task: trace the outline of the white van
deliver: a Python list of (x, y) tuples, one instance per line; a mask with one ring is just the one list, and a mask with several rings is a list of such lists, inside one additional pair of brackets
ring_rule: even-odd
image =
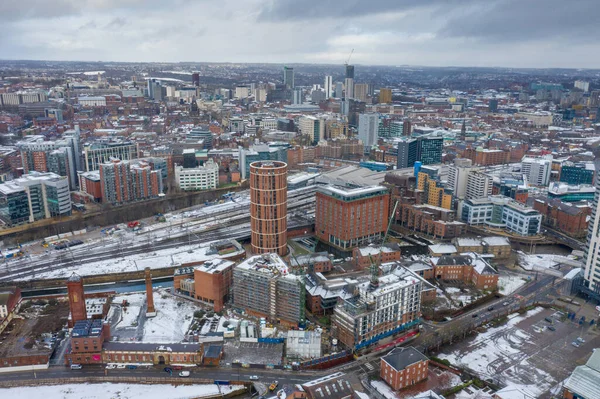
[(82, 365), (80, 364), (71, 364), (70, 368), (72, 369), (70, 370), (78, 370), (82, 369)]
[(188, 371), (182, 371), (180, 372), (179, 373), (179, 377), (188, 377), (190, 376), (190, 372)]

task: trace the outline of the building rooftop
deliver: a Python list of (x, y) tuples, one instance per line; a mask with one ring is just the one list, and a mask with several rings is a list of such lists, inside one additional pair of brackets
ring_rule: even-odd
[(339, 372), (304, 383), (302, 387), (312, 398), (323, 399), (341, 399), (350, 397), (354, 391), (349, 381), (345, 378), (343, 378), (344, 373)]
[(222, 259), (212, 259), (214, 260), (209, 260), (200, 265), (194, 267), (193, 269), (209, 274), (220, 273), (234, 265), (234, 262), (228, 260)]
[(429, 245), (429, 249), (432, 253), (439, 254), (453, 254), (457, 253), (456, 247), (454, 245), (448, 244), (436, 244), (432, 245)]
[(249, 258), (238, 264), (235, 268), (238, 269), (242, 269), (262, 274), (270, 278), (283, 277), (295, 278), (294, 274), (291, 274), (288, 266), (282, 258), (278, 254), (272, 253), (257, 255)]
[(110, 351), (153, 351), (176, 352), (199, 352), (202, 348), (203, 343), (175, 343), (165, 344), (151, 343), (129, 342), (111, 342), (113, 341), (103, 343), (103, 349)]
[(393, 350), (386, 356), (382, 357), (382, 361), (384, 361), (396, 370), (400, 371), (411, 365), (419, 362), (428, 360), (428, 358), (413, 347), (398, 347)]
[(351, 201), (351, 200), (360, 199), (367, 197), (387, 194), (388, 190), (385, 187), (381, 186), (351, 187), (341, 186), (335, 185), (330, 185), (323, 187), (319, 187), (318, 190), (321, 193), (344, 200)]
[(600, 398), (600, 350), (595, 348), (592, 355), (586, 364), (581, 366), (576, 367), (572, 374), (566, 381), (564, 385), (568, 390), (584, 398)]

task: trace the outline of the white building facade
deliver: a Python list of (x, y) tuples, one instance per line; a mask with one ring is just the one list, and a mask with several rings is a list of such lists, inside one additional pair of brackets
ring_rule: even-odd
[(215, 189), (218, 185), (219, 166), (210, 158), (205, 164), (205, 165), (194, 168), (184, 168), (178, 165), (175, 168), (175, 176), (178, 187), (182, 190), (206, 190)]

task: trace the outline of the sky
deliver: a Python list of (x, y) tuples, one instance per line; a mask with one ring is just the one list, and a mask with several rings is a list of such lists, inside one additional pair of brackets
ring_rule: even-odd
[(52, 0), (0, 0), (0, 59), (11, 59), (154, 62), (244, 62), (344, 64), (353, 48), (351, 63), (367, 65), (488, 66), (547, 68), (553, 67), (600, 68), (600, 5), (597, 0)]

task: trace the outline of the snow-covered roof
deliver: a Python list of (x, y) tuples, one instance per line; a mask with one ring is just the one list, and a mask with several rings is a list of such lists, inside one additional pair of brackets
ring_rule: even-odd
[(370, 246), (366, 246), (368, 247), (359, 248), (360, 255), (364, 257), (369, 255), (373, 256), (374, 255), (378, 255), (380, 252), (387, 253), (395, 252), (395, 250), (386, 246), (378, 247)]
[(454, 245), (450, 244), (437, 244), (433, 245), (429, 245), (429, 249), (431, 253), (438, 254), (453, 254), (457, 252), (456, 248)]
[(564, 384), (565, 388), (581, 397), (590, 398), (600, 398), (600, 350), (596, 349), (586, 364), (586, 365), (576, 367), (571, 375)]
[(495, 395), (500, 399), (534, 399), (539, 397), (527, 389), (521, 387), (511, 386), (510, 385), (496, 392)]
[(508, 238), (507, 237), (497, 236), (493, 236), (489, 237), (483, 237), (481, 240), (487, 244), (489, 246), (502, 246), (506, 245), (510, 246), (510, 242)]
[(582, 269), (583, 268), (574, 268), (566, 274), (563, 278), (567, 280), (571, 280), (581, 273)]

